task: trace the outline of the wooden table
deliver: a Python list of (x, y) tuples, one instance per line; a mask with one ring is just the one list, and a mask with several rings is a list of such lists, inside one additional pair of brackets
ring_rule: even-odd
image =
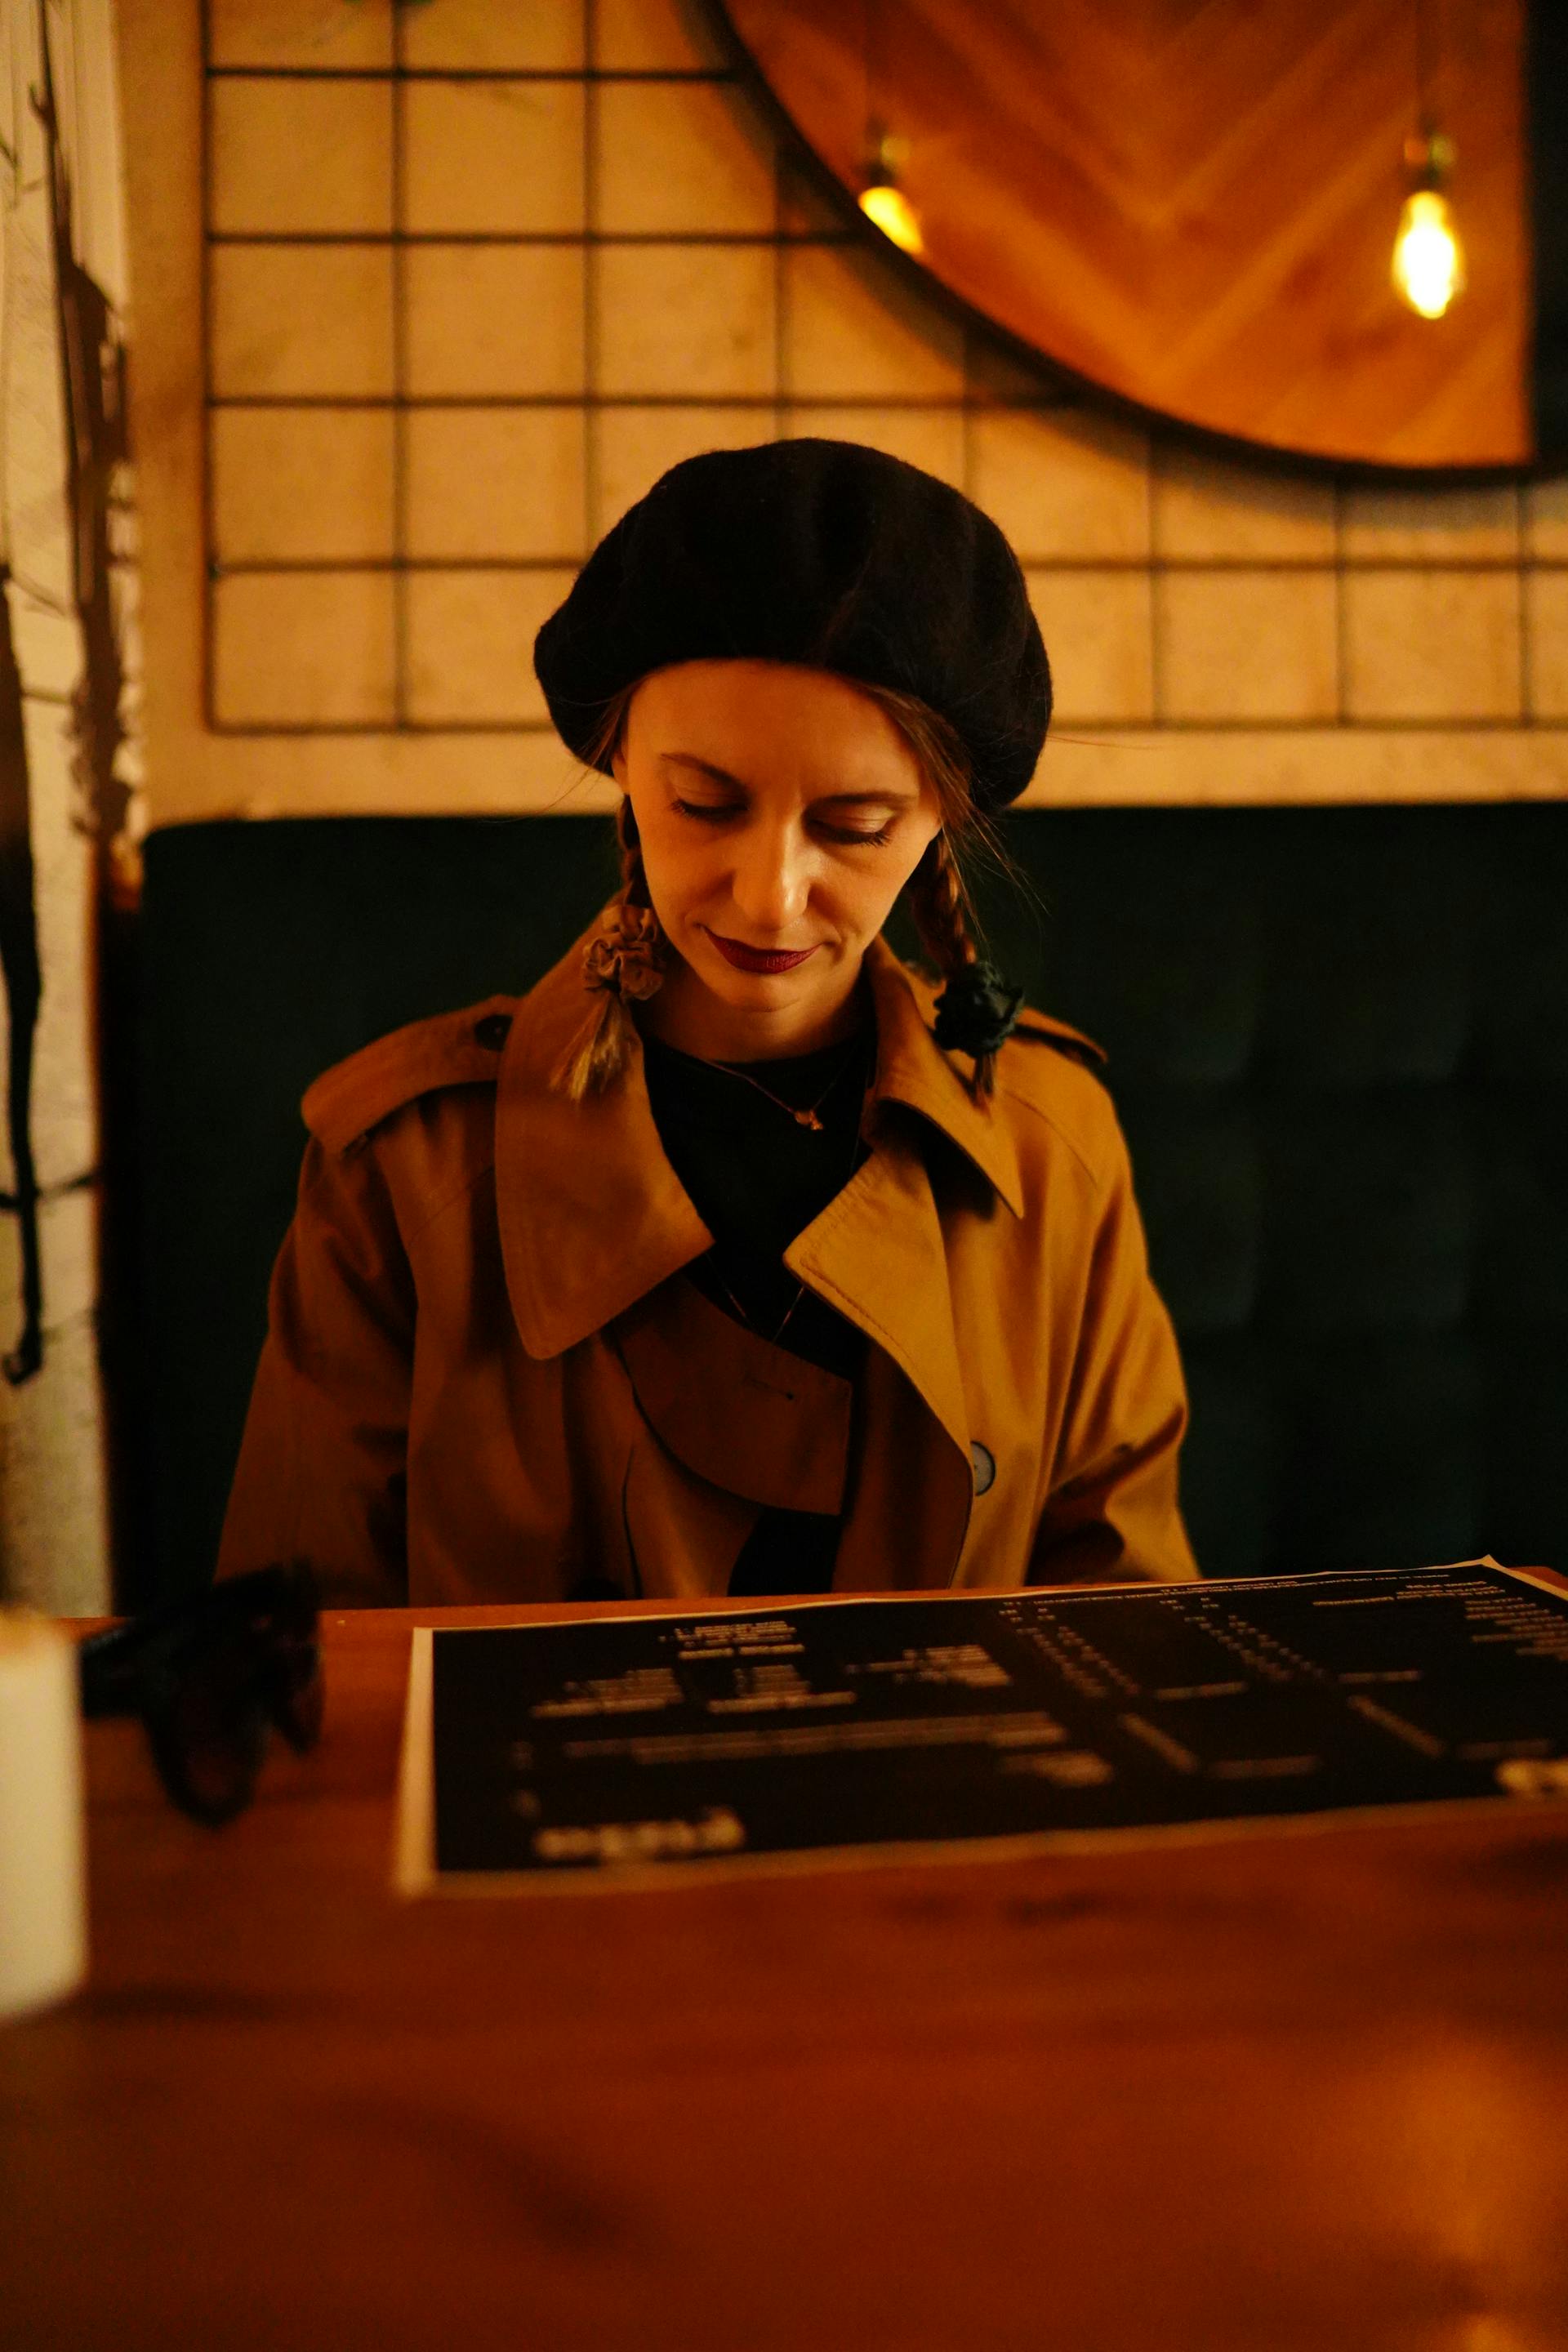
[(93, 1980), (73, 2006), (0, 2031), (0, 2343), (10, 2352), (515, 2347), (515, 2352), (1005, 2347), (1035, 2352), (1533, 2351), (1568, 2346), (1568, 1814), (1554, 1808), (1133, 1851), (746, 1880), (571, 1899), (399, 1902), (388, 1890), (395, 1769), (409, 1626), (570, 1612), (372, 1612), (326, 1621), (330, 1727), (311, 1759), (274, 1748), (254, 1811), (222, 1832), (203, 1832), (163, 1803), (132, 1725), (91, 1728)]

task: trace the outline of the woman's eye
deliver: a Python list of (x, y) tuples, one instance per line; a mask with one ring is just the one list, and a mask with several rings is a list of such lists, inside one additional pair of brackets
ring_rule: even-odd
[(678, 798), (672, 804), (679, 814), (707, 823), (719, 823), (738, 813), (738, 804), (714, 804), (694, 803)]
[[(671, 803), (676, 813), (706, 824), (718, 825), (744, 813), (743, 803), (699, 803), (678, 798)], [(816, 827), (822, 836), (835, 843), (848, 845), (883, 845), (891, 838), (892, 824), (890, 820), (879, 829), (872, 831), (820, 824)]]
[(890, 821), (878, 831), (869, 831), (843, 828), (826, 827), (822, 829), (829, 839), (841, 843), (877, 845), (886, 845), (891, 836), (892, 825)]

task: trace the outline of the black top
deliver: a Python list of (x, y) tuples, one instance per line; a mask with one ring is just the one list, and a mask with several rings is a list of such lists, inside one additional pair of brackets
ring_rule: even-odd
[[(644, 1043), (649, 1103), (666, 1155), (714, 1239), (713, 1247), (689, 1270), (705, 1296), (757, 1334), (839, 1376), (852, 1379), (863, 1355), (864, 1337), (808, 1289), (782, 1264), (782, 1253), (843, 1188), (866, 1155), (859, 1130), (870, 1043), (864, 1034), (801, 1057), (728, 1066), (699, 1060), (650, 1038)], [(801, 1126), (780, 1104), (815, 1110), (821, 1130)]]
[[(715, 1241), (687, 1272), (711, 1302), (759, 1336), (839, 1377), (853, 1380), (865, 1355), (865, 1336), (800, 1283), (782, 1262), (782, 1252), (843, 1188), (867, 1154), (858, 1129), (875, 1037), (868, 1028), (854, 1038), (802, 1056), (749, 1064), (710, 1064), (645, 1036), (645, 1066), (650, 1107), (666, 1156)], [(731, 1575), (731, 1593), (826, 1591), (831, 1582), (840, 1522), (838, 1517), (769, 1507), (763, 1510)], [(813, 1108), (821, 1128), (804, 1127), (790, 1113)]]

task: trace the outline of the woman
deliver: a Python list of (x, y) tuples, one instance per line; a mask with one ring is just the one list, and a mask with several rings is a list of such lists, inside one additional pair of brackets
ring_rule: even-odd
[[(1032, 1011), (974, 954), (956, 856), (1033, 773), (1050, 713), (1049, 671), (1016, 562), (996, 527), (950, 487), (858, 445), (804, 440), (698, 457), (674, 468), (605, 539), (536, 642), (535, 666), (563, 740), (620, 784), (623, 887), (586, 936), (528, 995), (413, 1025), (328, 1072), (304, 1099), (310, 1139), (225, 1528), (221, 1570), (303, 1555), (339, 1600), (435, 1602), (1191, 1578), (1174, 1480), (1186, 1406), (1172, 1331), (1150, 1280), (1124, 1149), (1088, 1041)], [(893, 958), (879, 932), (901, 890), (944, 985), (940, 994)]]

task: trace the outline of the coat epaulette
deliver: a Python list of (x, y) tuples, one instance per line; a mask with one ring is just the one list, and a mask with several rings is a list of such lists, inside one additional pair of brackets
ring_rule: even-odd
[(494, 1082), (517, 1003), (512, 997), (495, 996), (466, 1010), (411, 1024), (379, 1039), (329, 1069), (313, 1082), (301, 1100), (302, 1116), (310, 1132), (329, 1151), (342, 1155), (395, 1110), (432, 1089), (458, 1085)]
[(1109, 1059), (1107, 1053), (1097, 1042), (1072, 1027), (1031, 1007), (1025, 1007), (1020, 1012), (1014, 1035), (1049, 1046), (1097, 1072), (1104, 1068)]

